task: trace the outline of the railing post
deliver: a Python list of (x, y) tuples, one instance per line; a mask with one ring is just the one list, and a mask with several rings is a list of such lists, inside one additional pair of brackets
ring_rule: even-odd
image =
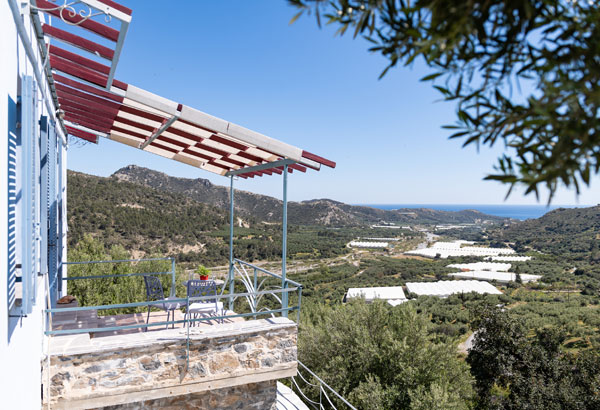
[(299, 327), (300, 323), (300, 316), (301, 308), (302, 290), (304, 288), (300, 287), (299, 286), (298, 293), (298, 298), (297, 317), (297, 324)]
[[(234, 224), (234, 180), (233, 174), (230, 178), (230, 222), (229, 261), (229, 278), (228, 278), (230, 285), (230, 294), (234, 294), (234, 271), (233, 248)], [(233, 312), (233, 303), (234, 305), (233, 297), (229, 297), (229, 310)]]
[(323, 389), (320, 382), (319, 383), (319, 405), (320, 409), (323, 409), (322, 400), (322, 395)]
[[(283, 199), (282, 234), (282, 289), (287, 289), (286, 270), (287, 248), (287, 187), (288, 165), (284, 165), (283, 178)], [(282, 309), (288, 309), (288, 293), (283, 291), (282, 298)], [(288, 314), (287, 310), (282, 312), (282, 316), (287, 318)]]
[[(253, 268), (254, 277), (253, 278), (253, 291), (256, 293), (258, 291), (257, 286), (258, 286), (257, 281), (258, 283), (257, 273), (257, 269), (255, 268)], [(256, 312), (257, 306), (257, 298), (255, 294), (253, 299), (254, 301), (254, 309)]]
[[(257, 270), (255, 266), (253, 269), (253, 292), (255, 293), (252, 298), (253, 304), (253, 311), (257, 313), (258, 301), (258, 297), (255, 292), (258, 292), (257, 286), (258, 286)], [(256, 320), (258, 315), (254, 315), (254, 320)]]
[(170, 296), (175, 298), (176, 294), (176, 274), (175, 257), (171, 258), (171, 289)]
[(190, 330), (190, 315), (187, 309), (190, 305), (189, 299), (189, 295), (186, 294), (186, 313), (187, 311), (185, 318), (186, 320), (184, 324), (186, 327), (187, 334), (186, 337), (186, 367), (185, 371), (187, 372), (189, 368), (190, 344), (189, 332)]

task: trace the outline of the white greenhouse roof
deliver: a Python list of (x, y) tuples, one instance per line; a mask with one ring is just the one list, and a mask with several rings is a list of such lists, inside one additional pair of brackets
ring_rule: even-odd
[(531, 256), (492, 256), (488, 258), (493, 261), (499, 261), (516, 262), (530, 261), (532, 258)]
[(453, 280), (451, 281), (423, 282), (410, 282), (406, 283), (407, 290), (411, 293), (419, 295), (428, 295), (433, 296), (446, 297), (452, 294), (476, 292), (482, 294), (503, 294), (499, 290), (488, 282), (472, 280)]
[(447, 267), (471, 271), (495, 271), (504, 272), (508, 271), (511, 267), (511, 263), (505, 263), (483, 262), (478, 262), (474, 263), (454, 264), (447, 265)]
[(373, 242), (355, 241), (351, 241), (349, 245), (352, 247), (365, 248), (384, 248), (388, 247), (388, 243), (386, 242)]
[(389, 300), (407, 300), (403, 290), (402, 286), (394, 286), (392, 287), (380, 287), (358, 288), (349, 288), (347, 294), (347, 298), (357, 298), (364, 297), (366, 301), (371, 301), (376, 299)]
[[(469, 271), (463, 272), (452, 273), (448, 275), (459, 278), (480, 279), (489, 281), (494, 280), (498, 282), (510, 282), (516, 280), (516, 273), (510, 272), (484, 271)], [(524, 274), (520, 274), (522, 282), (526, 283), (539, 280), (541, 277), (540, 275)]]
[(445, 259), (449, 257), (458, 256), (496, 256), (506, 254), (514, 254), (515, 250), (508, 248), (494, 248), (478, 246), (462, 246), (472, 244), (474, 242), (460, 241), (448, 242), (436, 242), (430, 248), (418, 249), (406, 252), (406, 254), (435, 258), (438, 254), (440, 258)]

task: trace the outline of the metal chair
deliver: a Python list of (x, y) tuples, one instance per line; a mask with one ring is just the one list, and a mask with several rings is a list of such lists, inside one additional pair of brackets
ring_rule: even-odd
[[(186, 310), (186, 315), (193, 315), (194, 320), (199, 315), (205, 315), (205, 314), (217, 316), (222, 316), (224, 311), (223, 308), (223, 303), (217, 300), (217, 287), (215, 281), (210, 281), (193, 279), (187, 281), (187, 296), (192, 297), (214, 296), (214, 298), (206, 299), (198, 302), (194, 302), (189, 305)], [(221, 319), (221, 323), (223, 323), (223, 319)]]
[[(169, 298), (165, 298), (164, 296), (162, 284), (160, 280), (157, 276), (149, 275), (143, 275), (144, 279), (146, 291), (146, 301), (153, 301), (164, 300), (164, 303), (160, 304), (149, 305), (148, 308), (147, 320), (146, 324), (149, 324), (149, 319), (151, 307), (152, 306), (159, 308), (167, 312), (167, 323), (172, 312), (172, 321), (175, 321), (175, 310), (181, 307), (181, 302), (169, 302)], [(166, 325), (166, 329), (168, 329), (168, 322)], [(174, 328), (174, 322), (171, 327)], [(144, 330), (147, 331), (148, 327)]]

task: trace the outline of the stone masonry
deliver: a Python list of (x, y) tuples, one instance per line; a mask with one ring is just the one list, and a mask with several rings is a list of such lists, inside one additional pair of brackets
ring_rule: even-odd
[[(275, 380), (295, 375), (297, 369), (296, 324), (284, 317), (212, 326), (207, 329), (190, 328), (189, 349), (186, 329), (173, 329), (134, 334), (110, 336), (84, 340), (80, 337), (78, 342), (67, 343), (68, 336), (59, 337), (60, 343), (50, 340), (50, 367), (43, 360), (44, 403), (49, 403), (51, 408), (98, 408), (128, 404), (127, 409), (152, 408), (152, 403), (162, 406), (179, 406), (175, 403), (190, 402), (189, 408), (216, 408), (211, 406), (203, 407), (204, 403), (222, 403), (217, 408), (271, 408), (276, 399)], [(139, 403), (138, 407), (130, 403)]]
[(97, 410), (145, 410), (150, 409), (173, 410), (235, 409), (248, 410), (275, 410), (277, 389), (275, 381), (267, 381), (268, 382), (255, 383), (203, 392), (144, 401), (140, 402), (104, 407)]

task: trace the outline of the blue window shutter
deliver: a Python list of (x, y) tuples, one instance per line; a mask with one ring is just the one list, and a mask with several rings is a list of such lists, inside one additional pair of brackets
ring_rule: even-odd
[(8, 288), (7, 301), (9, 313), (15, 307), (16, 297), (17, 263), (17, 174), (18, 170), (17, 163), (17, 136), (14, 132), (10, 131), (8, 133), (8, 219), (7, 224), (8, 240), (7, 259), (8, 263), (7, 270), (7, 282)]
[(50, 123), (48, 130), (48, 148), (47, 152), (48, 164), (48, 205), (47, 209), (48, 215), (48, 259), (47, 257), (50, 292), (51, 307), (55, 307), (56, 301), (58, 297), (59, 288), (61, 279), (58, 276), (58, 262), (59, 258), (58, 253), (58, 218), (57, 207), (58, 203), (57, 192), (57, 172), (58, 168), (57, 163), (58, 158), (57, 153), (58, 148), (56, 143), (58, 143), (54, 123)]
[(40, 272), (44, 275), (48, 273), (48, 248), (49, 212), (51, 199), (50, 198), (50, 175), (51, 161), (50, 144), (48, 128), (48, 117), (42, 116), (39, 123), (40, 131), (40, 151), (41, 155), (40, 170), (40, 181), (41, 185), (40, 198), (40, 211), (39, 215), (40, 227)]
[(37, 95), (37, 85), (35, 81), (33, 83), (33, 91), (34, 99), (32, 111), (33, 111), (34, 127), (33, 126), (34, 134), (33, 136), (34, 140), (34, 160), (33, 164), (34, 182), (33, 186), (34, 190), (33, 205), (33, 238), (34, 242), (33, 257), (34, 262), (32, 276), (31, 304), (34, 305), (37, 291), (37, 276), (41, 271), (41, 241), (42, 237), (41, 232), (41, 217), (42, 213), (41, 202), (41, 196), (43, 195), (41, 174), (42, 158), (41, 144), (42, 142), (40, 126), (40, 117), (38, 112)]
[(21, 168), (22, 181), (21, 185), (22, 197), (22, 203), (21, 207), (22, 213), (21, 236), (22, 252), (21, 250), (22, 303), (21, 314), (26, 315), (31, 313), (35, 295), (36, 269), (36, 229), (36, 212), (37, 208), (36, 199), (38, 179), (36, 169), (37, 149), (38, 139), (37, 139), (35, 86), (32, 76), (24, 76), (22, 80), (21, 111), (21, 137), (22, 155)]
[(66, 195), (64, 195), (66, 190), (66, 183), (65, 176), (63, 176), (63, 166), (67, 165), (62, 163), (66, 160), (65, 150), (57, 136), (57, 201), (56, 206), (57, 228), (57, 241), (56, 248), (57, 262), (58, 290), (62, 296), (66, 293), (63, 290), (63, 285), (66, 285), (63, 281), (64, 274), (63, 253), (64, 238), (66, 237), (66, 225), (63, 218), (67, 218), (63, 210), (67, 209), (62, 201), (66, 201)]
[(58, 171), (58, 186), (56, 210), (58, 221), (58, 242), (57, 246), (58, 264), (58, 289), (62, 296), (67, 293), (66, 284), (63, 279), (67, 273), (66, 267), (63, 263), (66, 259), (65, 251), (68, 227), (67, 229), (67, 175), (66, 171), (67, 165), (67, 152), (66, 148), (57, 136), (58, 142), (58, 159), (57, 163)]

